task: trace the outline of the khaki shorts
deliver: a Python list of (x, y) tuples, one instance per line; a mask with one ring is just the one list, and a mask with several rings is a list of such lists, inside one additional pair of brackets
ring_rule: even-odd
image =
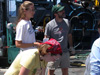
[(69, 68), (70, 66), (70, 56), (68, 51), (67, 53), (63, 53), (60, 59), (57, 60), (53, 62), (54, 61), (48, 62), (47, 66), (49, 68), (47, 69), (54, 70), (59, 67), (64, 68)]

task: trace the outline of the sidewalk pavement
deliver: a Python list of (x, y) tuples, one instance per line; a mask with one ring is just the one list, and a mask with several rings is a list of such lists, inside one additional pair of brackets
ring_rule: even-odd
[[(69, 75), (84, 75), (85, 67), (70, 67), (69, 70)], [(62, 75), (61, 69), (59, 68), (55, 70), (55, 75)], [(4, 73), (8, 70), (6, 69), (0, 69), (0, 75), (4, 75)]]

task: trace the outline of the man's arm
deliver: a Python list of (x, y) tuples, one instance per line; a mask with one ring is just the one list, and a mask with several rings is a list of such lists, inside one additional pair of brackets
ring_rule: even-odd
[(75, 54), (75, 50), (73, 46), (73, 43), (72, 34), (69, 34), (68, 37), (69, 40), (69, 44), (70, 48), (69, 48), (72, 54)]
[(69, 43), (70, 47), (73, 47), (73, 43), (72, 34), (70, 34), (68, 35)]
[(49, 36), (45, 35), (44, 34), (44, 38), (49, 38)]

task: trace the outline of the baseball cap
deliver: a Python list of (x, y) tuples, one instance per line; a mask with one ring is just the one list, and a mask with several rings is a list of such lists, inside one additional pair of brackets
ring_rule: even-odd
[(43, 43), (40, 44), (47, 44), (51, 46), (47, 49), (47, 52), (50, 52), (52, 54), (61, 54), (62, 52), (61, 46), (60, 43), (55, 40), (56, 39), (51, 38), (51, 39)]
[(52, 7), (52, 12), (55, 13), (63, 10), (64, 8), (64, 6), (62, 6), (59, 4), (55, 5)]

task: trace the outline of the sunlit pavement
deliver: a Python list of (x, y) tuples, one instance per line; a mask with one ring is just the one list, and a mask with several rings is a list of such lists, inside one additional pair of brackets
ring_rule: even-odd
[(5, 73), (7, 69), (0, 69), (0, 75), (4, 75), (4, 73)]
[[(76, 67), (72, 68), (69, 68), (69, 75), (84, 75), (85, 67), (80, 67), (74, 68)], [(61, 69), (57, 69), (55, 72), (55, 75), (62, 75)], [(5, 73), (7, 69), (0, 69), (0, 75), (4, 75), (4, 73)]]
[[(69, 75), (84, 75), (85, 67), (81, 66), (71, 66), (69, 69)], [(55, 75), (62, 75), (61, 69), (59, 68), (55, 70)], [(0, 75), (4, 75), (4, 74), (8, 68), (4, 69), (5, 68), (0, 68)], [(86, 60), (77, 60), (80, 61), (84, 62)], [(71, 60), (74, 61), (78, 61), (76, 60)], [(47, 73), (45, 74), (47, 75)]]

